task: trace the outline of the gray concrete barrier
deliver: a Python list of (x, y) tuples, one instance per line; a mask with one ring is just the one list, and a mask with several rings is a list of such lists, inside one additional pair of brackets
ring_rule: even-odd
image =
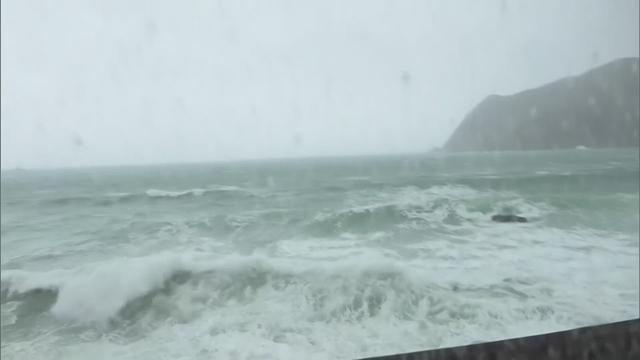
[(640, 360), (640, 319), (631, 320), (579, 328), (570, 330), (531, 336), (463, 346), (367, 358), (361, 360), (446, 360), (470, 359), (487, 360), (530, 360), (559, 359), (582, 360), (611, 359), (622, 360), (631, 359)]

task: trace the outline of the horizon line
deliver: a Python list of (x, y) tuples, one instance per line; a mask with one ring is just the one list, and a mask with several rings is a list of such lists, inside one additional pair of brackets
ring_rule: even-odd
[(148, 167), (159, 166), (193, 165), (218, 164), (269, 161), (292, 160), (309, 160), (320, 159), (345, 158), (391, 156), (414, 155), (425, 155), (431, 153), (436, 149), (440, 149), (443, 147), (431, 147), (433, 148), (421, 151), (405, 151), (378, 153), (345, 154), (325, 155), (289, 156), (263, 157), (257, 157), (233, 159), (205, 160), (188, 161), (162, 162), (133, 163), (127, 164), (120, 163), (92, 165), (80, 165), (41, 167), (27, 167), (17, 166), (4, 168), (0, 164), (0, 171), (4, 172), (13, 171), (32, 171), (55, 170), (64, 170), (102, 168)]

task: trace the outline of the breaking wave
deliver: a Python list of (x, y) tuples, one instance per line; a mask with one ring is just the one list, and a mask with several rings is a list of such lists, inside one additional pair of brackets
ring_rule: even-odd
[[(7, 270), (2, 272), (2, 303), (21, 302), (32, 308), (20, 310), (24, 314), (47, 311), (59, 318), (84, 323), (132, 320), (151, 315), (157, 322), (172, 317), (184, 317), (187, 310), (194, 318), (199, 313), (215, 308), (265, 301), (270, 297), (291, 297), (299, 306), (305, 307), (310, 321), (358, 321), (385, 313), (389, 316), (412, 321), (429, 317), (436, 319), (446, 313), (462, 311), (459, 316), (478, 316), (453, 307), (454, 299), (446, 299), (449, 293), (474, 289), (458, 285), (440, 284), (428, 281), (434, 277), (406, 263), (393, 260), (377, 255), (342, 260), (332, 263), (317, 261), (269, 258), (258, 256), (233, 256), (213, 258), (197, 254), (176, 255), (163, 253), (141, 258), (123, 258), (73, 269), (44, 272), (30, 272), (19, 270)], [(513, 289), (512, 284), (490, 284), (485, 290), (503, 296), (528, 297), (520, 290)], [(181, 309), (187, 303), (190, 309)]]
[(505, 192), (480, 192), (466, 186), (446, 185), (444, 186), (434, 186), (424, 189), (413, 187), (404, 187), (388, 193), (383, 193), (372, 199), (359, 200), (362, 204), (356, 204), (341, 210), (319, 213), (307, 224), (307, 228), (313, 235), (335, 235), (344, 232), (374, 232), (387, 229), (391, 226), (408, 227), (430, 227), (476, 225), (488, 222), (493, 213), (510, 213), (526, 216), (532, 220), (539, 219), (552, 209), (545, 203), (532, 203), (524, 200), (516, 194)]
[(216, 185), (204, 188), (197, 188), (182, 190), (165, 190), (152, 188), (140, 193), (129, 193), (125, 192), (100, 194), (73, 195), (43, 200), (43, 204), (51, 206), (63, 206), (82, 205), (109, 206), (124, 203), (138, 201), (166, 199), (175, 199), (191, 197), (201, 197), (207, 195), (215, 195), (221, 198), (226, 198), (235, 196), (246, 197), (251, 197), (256, 196), (256, 193), (249, 190), (233, 186)]
[(176, 191), (153, 189), (149, 189), (145, 192), (146, 196), (153, 198), (173, 198), (187, 196), (202, 196), (206, 194), (213, 193), (239, 193), (248, 194), (249, 192), (238, 187), (235, 186), (218, 185), (205, 188), (199, 188)]

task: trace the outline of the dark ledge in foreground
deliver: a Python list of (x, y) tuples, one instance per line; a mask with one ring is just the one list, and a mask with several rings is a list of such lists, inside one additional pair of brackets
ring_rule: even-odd
[(510, 359), (519, 360), (540, 359), (583, 359), (587, 360), (598, 359), (640, 359), (640, 319), (631, 320), (545, 334), (478, 344), (463, 346), (368, 358), (363, 360), (445, 360), (466, 359), (503, 360)]

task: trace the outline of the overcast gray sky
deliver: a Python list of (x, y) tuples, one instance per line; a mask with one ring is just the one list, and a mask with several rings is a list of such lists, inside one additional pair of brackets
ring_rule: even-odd
[(263, 1), (1, 0), (1, 168), (157, 163), (299, 156), (368, 154), (424, 151), (442, 145), (467, 112), (490, 93), (508, 94), (577, 73), (619, 57), (638, 56), (638, 0), (453, 1), (403, 0), (275, 0)]

